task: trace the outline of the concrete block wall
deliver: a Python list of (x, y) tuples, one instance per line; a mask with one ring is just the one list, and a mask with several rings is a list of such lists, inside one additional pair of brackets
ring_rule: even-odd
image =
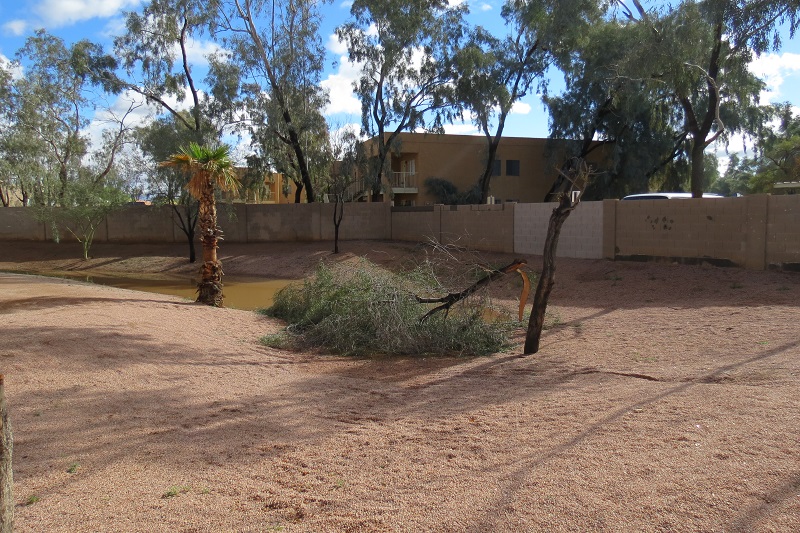
[[(312, 203), (314, 204), (285, 204), (273, 205), (236, 204), (236, 217), (232, 219), (225, 216), (224, 210), (220, 210), (220, 225), (228, 242), (310, 241), (333, 240), (335, 230), (333, 220), (334, 204)], [(381, 203), (347, 203), (344, 207), (344, 213), (340, 229), (340, 240), (368, 239), (391, 239), (391, 209), (389, 204)]]
[[(387, 203), (370, 203), (359, 202), (344, 204), (343, 216), (340, 228), (340, 240), (386, 240), (391, 239), (392, 217), (391, 206)], [(320, 226), (319, 233), (319, 240), (334, 240), (335, 230), (333, 219), (335, 203), (315, 204), (320, 212), (319, 221)]]
[(737, 264), (744, 264), (747, 259), (746, 217), (748, 200), (744, 198), (726, 198), (721, 199), (644, 200), (616, 202), (614, 250), (616, 257), (644, 256), (686, 258), (713, 258), (727, 260)]
[(794, 269), (800, 268), (800, 195), (788, 195), (784, 196), (769, 196), (767, 208), (769, 215), (766, 229), (765, 258), (766, 266), (776, 266), (792, 264), (796, 265)]
[[(742, 198), (633, 201), (582, 202), (565, 222), (559, 242), (558, 255), (564, 257), (620, 259), (633, 256), (706, 259), (735, 264), (750, 269), (763, 269), (773, 266), (800, 270), (800, 195), (784, 196), (754, 195)], [(553, 204), (519, 204), (391, 208), (388, 203), (347, 203), (345, 207), (340, 239), (387, 239), (423, 242), (433, 238), (441, 242), (480, 250), (537, 255), (541, 254)], [(236, 204), (232, 206), (219, 206), (218, 217), (226, 242), (308, 241), (333, 239), (333, 204), (246, 205)], [(112, 215), (97, 230), (95, 242), (184, 242), (185, 236), (173, 222), (174, 215), (169, 208), (135, 206)], [(0, 240), (51, 240), (51, 229), (34, 218), (32, 209), (20, 208), (0, 208)], [(63, 229), (61, 239), (73, 239)]]
[(397, 207), (391, 209), (391, 239), (399, 241), (426, 242), (430, 239), (441, 241), (441, 228), (442, 206)]
[[(581, 202), (564, 223), (559, 238), (557, 256), (579, 258), (603, 258), (603, 223), (604, 217), (603, 202)], [(557, 203), (539, 203), (537, 204), (517, 204), (515, 209), (514, 224), (515, 241), (514, 248), (516, 253), (542, 255), (550, 217)]]
[(514, 212), (517, 204), (513, 203), (494, 205), (434, 206), (441, 211), (441, 226), (440, 241), (444, 244), (452, 244), (487, 251), (514, 253)]
[(149, 206), (131, 206), (111, 214), (106, 218), (105, 229), (105, 234), (101, 236), (99, 231), (95, 238), (99, 242), (105, 241), (120, 242), (137, 242), (148, 243), (163, 242), (171, 237), (174, 243), (174, 228), (180, 231), (173, 223), (173, 210), (168, 206), (153, 207)]
[(19, 240), (43, 241), (47, 239), (47, 235), (44, 224), (36, 219), (33, 215), (33, 211), (29, 208), (21, 207), (5, 207), (0, 209), (0, 240), (12, 241)]

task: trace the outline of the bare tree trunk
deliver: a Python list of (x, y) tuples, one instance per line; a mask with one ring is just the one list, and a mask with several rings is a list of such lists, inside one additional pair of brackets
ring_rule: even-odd
[(0, 533), (12, 533), (13, 527), (14, 500), (13, 495), (13, 470), (12, 465), (13, 437), (11, 427), (8, 418), (4, 394), (4, 376), (0, 373)]
[[(583, 160), (578, 159), (576, 164), (571, 165), (572, 176), (563, 176), (571, 182), (570, 190), (560, 195), (559, 204), (553, 211), (550, 218), (543, 254), (543, 268), (537, 284), (527, 331), (523, 353), (526, 355), (538, 352), (549, 297), (555, 282), (555, 256), (561, 229), (567, 218), (580, 201), (580, 196), (585, 188), (589, 176), (588, 167)], [(573, 198), (572, 191), (577, 190), (577, 197)]]
[(334, 254), (339, 254), (339, 237), (340, 227), (343, 217), (344, 203), (344, 199), (342, 194), (336, 194), (336, 202), (335, 200), (333, 219), (335, 233), (334, 244)]

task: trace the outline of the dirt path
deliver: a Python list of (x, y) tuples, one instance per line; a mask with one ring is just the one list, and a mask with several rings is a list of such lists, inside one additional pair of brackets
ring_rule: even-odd
[[(730, 531), (800, 531), (800, 275), (672, 265), (560, 260), (551, 317), (540, 354), (522, 359), (519, 348), (486, 358), (349, 359), (275, 350), (258, 345), (257, 339), (281, 326), (251, 312), (201, 307), (175, 298), (45, 278), (0, 273), (0, 372), (6, 374), (6, 392), (15, 432), (16, 531)], [(97, 247), (94, 260), (87, 265), (48, 245), (12, 246), (0, 263), (0, 269), (62, 266), (110, 270), (172, 271), (185, 268), (179, 247)], [(330, 258), (326, 245), (224, 247), (226, 272), (248, 275), (304, 276), (320, 258)], [(417, 258), (422, 249), (393, 243), (350, 243), (347, 259), (365, 253), (389, 265)], [(499, 296), (511, 298), (516, 288), (498, 287)]]

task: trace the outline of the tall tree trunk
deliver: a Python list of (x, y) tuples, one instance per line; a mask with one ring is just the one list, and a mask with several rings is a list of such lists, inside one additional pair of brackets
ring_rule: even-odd
[[(538, 352), (549, 297), (555, 282), (555, 257), (561, 229), (567, 218), (580, 201), (580, 197), (588, 181), (589, 175), (588, 167), (583, 159), (576, 158), (569, 166), (571, 170), (570, 175), (564, 176), (572, 185), (569, 191), (562, 193), (559, 198), (559, 204), (553, 211), (550, 218), (543, 253), (543, 267), (536, 288), (523, 351), (525, 355), (532, 354)], [(578, 191), (578, 197), (573, 199), (572, 190)]]
[(489, 195), (490, 183), (492, 176), (493, 164), (496, 158), (496, 155), (499, 142), (499, 138), (496, 138), (496, 143), (494, 139), (489, 140), (488, 145), (488, 154), (487, 163), (483, 173), (479, 180), (479, 184), (481, 192), (479, 203), (484, 204), (487, 202)]
[(198, 222), (200, 229), (200, 237), (203, 253), (203, 264), (200, 271), (201, 280), (198, 284), (198, 295), (197, 302), (217, 307), (223, 307), (222, 275), (223, 276), (222, 264), (218, 261), (217, 254), (218, 242), (221, 232), (217, 226), (217, 218), (213, 185), (209, 177), (200, 200)]
[(702, 198), (704, 190), (704, 153), (705, 147), (704, 143), (697, 139), (693, 139), (691, 154), (691, 165), (690, 184), (692, 196), (694, 198)]
[(13, 436), (8, 417), (4, 394), (4, 376), (0, 373), (0, 533), (12, 533), (13, 529), (14, 502), (13, 493), (13, 470), (12, 466)]

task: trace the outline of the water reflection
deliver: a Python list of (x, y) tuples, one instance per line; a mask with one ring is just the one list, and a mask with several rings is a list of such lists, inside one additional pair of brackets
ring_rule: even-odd
[[(196, 298), (196, 279), (188, 276), (172, 276), (166, 275), (156, 278), (116, 277), (103, 274), (64, 272), (49, 272), (47, 275), (89, 282), (102, 285), (154, 293), (178, 296), (193, 300)], [(287, 285), (298, 280), (265, 279), (256, 277), (238, 276), (224, 276), (223, 280), (224, 286), (223, 292), (225, 297), (224, 303), (226, 307), (247, 310), (251, 310), (272, 306), (275, 293)]]

